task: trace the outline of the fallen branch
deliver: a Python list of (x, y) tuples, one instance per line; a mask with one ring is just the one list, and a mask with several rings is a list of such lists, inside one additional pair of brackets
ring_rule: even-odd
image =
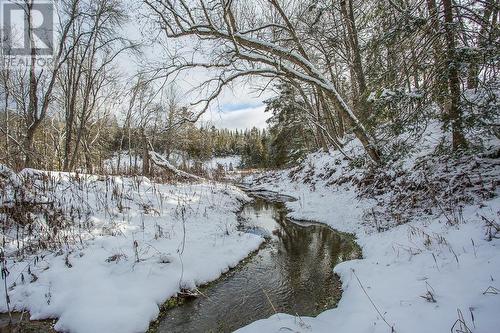
[(485, 216), (481, 215), (482, 220), (485, 222), (485, 226), (487, 230), (486, 232), (487, 240), (490, 241), (495, 238), (497, 239), (500, 238), (500, 224), (499, 224), (492, 220), (486, 218)]
[(205, 180), (204, 178), (183, 171), (178, 169), (174, 166), (166, 159), (164, 157), (153, 151), (149, 151), (149, 155), (151, 159), (151, 160), (154, 164), (171, 172), (177, 176), (181, 178), (194, 180), (198, 181)]

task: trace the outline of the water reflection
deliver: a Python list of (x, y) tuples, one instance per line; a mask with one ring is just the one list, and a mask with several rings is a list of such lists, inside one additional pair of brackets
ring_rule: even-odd
[(340, 294), (340, 282), (331, 269), (344, 258), (349, 259), (357, 256), (359, 251), (352, 238), (334, 231), (326, 226), (314, 224), (308, 225), (299, 225), (286, 220), (286, 212), (282, 203), (270, 203), (258, 198), (243, 209), (241, 216), (244, 221), (243, 226), (253, 231), (259, 230), (270, 238), (270, 242), (246, 263), (225, 276), (221, 280), (202, 291), (207, 296), (189, 301), (183, 305), (168, 311), (159, 326), (158, 332), (230, 332), (253, 321), (268, 317), (277, 311), (304, 316), (313, 316), (326, 309), (335, 306)]

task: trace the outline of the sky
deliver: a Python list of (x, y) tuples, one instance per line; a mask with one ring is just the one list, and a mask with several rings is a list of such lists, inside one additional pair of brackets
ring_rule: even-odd
[[(230, 87), (225, 87), (222, 91), (218, 98), (211, 103), (208, 109), (201, 117), (199, 125), (210, 126), (214, 126), (217, 128), (226, 128), (234, 130), (249, 129), (255, 127), (262, 129), (266, 128), (266, 120), (271, 116), (271, 112), (265, 112), (265, 106), (264, 101), (272, 97), (274, 93), (270, 91), (261, 91), (255, 89), (256, 81), (252, 82), (237, 82)], [(193, 101), (201, 97), (196, 89), (198, 84), (208, 77), (205, 71), (190, 70), (183, 75), (177, 76), (174, 82), (177, 89), (181, 95), (181, 99), (188, 101)]]
[[(242, 129), (256, 127), (262, 129), (266, 127), (266, 120), (272, 115), (268, 112), (264, 112), (266, 106), (263, 102), (275, 94), (267, 91), (266, 92), (256, 91), (255, 87), (241, 82), (236, 82), (232, 87), (228, 87), (224, 89), (216, 100), (212, 103), (207, 111), (200, 119), (200, 125), (213, 125), (217, 128)], [(206, 71), (190, 70), (190, 71), (176, 77), (174, 83), (183, 100), (193, 100), (200, 96), (192, 97), (197, 94), (193, 89), (207, 77)], [(137, 40), (146, 40), (151, 38), (157, 31), (157, 27), (153, 26), (154, 31), (149, 31), (145, 24), (140, 23), (144, 18), (139, 15), (135, 18), (133, 17), (126, 27), (126, 35)], [(158, 61), (166, 55), (157, 45), (154, 50), (149, 46), (142, 52), (146, 57), (154, 61)], [(128, 59), (123, 59), (122, 68), (130, 70), (131, 66)], [(162, 42), (162, 46), (166, 49), (173, 47), (174, 41)], [(189, 41), (186, 46), (189, 48)]]
[(220, 110), (209, 110), (203, 115), (201, 121), (208, 124), (213, 124), (216, 128), (241, 129), (256, 127), (262, 129), (266, 127), (266, 121), (271, 114), (264, 112), (265, 105), (260, 102), (257, 104), (224, 104)]
[[(273, 96), (273, 93), (268, 91), (263, 92), (255, 90), (251, 83), (244, 83), (240, 82), (233, 86), (225, 88), (217, 99), (212, 103), (207, 111), (201, 118), (201, 124), (206, 124), (213, 125), (217, 128), (226, 128), (236, 130), (256, 127), (260, 129), (266, 128), (266, 120), (271, 116), (271, 112), (265, 112), (266, 105), (263, 102)], [(195, 82), (198, 78), (195, 78), (197, 71), (190, 73), (189, 78)], [(199, 74), (201, 80), (204, 76)]]

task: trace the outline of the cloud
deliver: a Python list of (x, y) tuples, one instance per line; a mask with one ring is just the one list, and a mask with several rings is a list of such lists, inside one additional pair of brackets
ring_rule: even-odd
[(226, 128), (234, 130), (237, 129), (243, 129), (255, 127), (262, 129), (267, 127), (266, 121), (272, 114), (263, 111), (266, 109), (264, 104), (260, 103), (258, 106), (228, 111), (209, 111), (203, 115), (202, 120), (203, 125), (213, 125), (217, 128)]

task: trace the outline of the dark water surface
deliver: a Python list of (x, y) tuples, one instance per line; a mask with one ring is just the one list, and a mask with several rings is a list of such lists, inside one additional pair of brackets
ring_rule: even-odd
[(314, 316), (327, 309), (336, 306), (341, 294), (341, 284), (337, 276), (333, 274), (332, 269), (337, 263), (360, 256), (360, 251), (352, 236), (337, 232), (326, 226), (318, 224), (297, 224), (286, 219), (286, 211), (283, 203), (266, 201), (258, 196), (255, 201), (246, 205), (241, 214), (242, 229), (269, 237), (269, 242), (254, 255), (217, 281), (202, 289), (204, 296), (190, 300), (180, 306), (167, 311), (158, 325), (157, 333), (186, 332), (231, 332), (256, 320), (266, 318), (278, 311), (303, 316)]

